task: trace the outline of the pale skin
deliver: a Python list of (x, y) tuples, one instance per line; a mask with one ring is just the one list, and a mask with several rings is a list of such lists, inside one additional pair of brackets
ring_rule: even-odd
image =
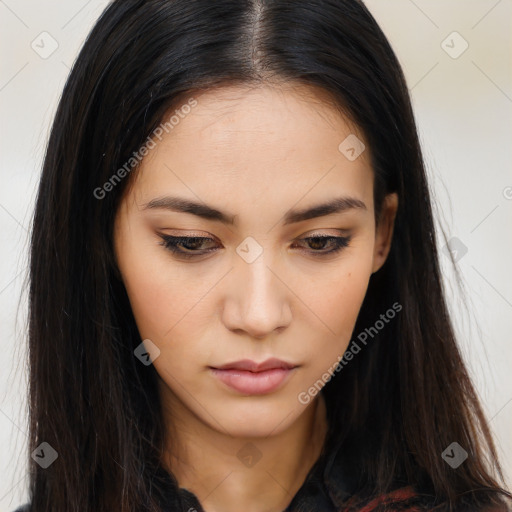
[[(114, 242), (118, 263), (142, 340), (148, 339), (161, 350), (153, 362), (158, 375), (165, 420), (170, 430), (164, 466), (176, 476), (180, 486), (194, 492), (207, 512), (282, 512), (297, 492), (320, 453), (327, 428), (323, 396), (315, 395), (307, 405), (297, 400), (334, 365), (347, 348), (372, 273), (381, 269), (389, 252), (398, 201), (395, 193), (385, 197), (381, 223), (374, 222), (373, 177), (368, 148), (352, 162), (337, 147), (351, 133), (364, 142), (364, 136), (346, 121), (317, 89), (264, 86), (250, 89), (237, 87), (222, 88), (193, 95), (198, 103), (144, 159), (122, 201), (116, 217)], [(260, 362), (271, 356), (297, 365), (282, 387), (264, 395), (247, 395), (230, 388), (213, 375), (210, 368), (245, 358)], [(226, 214), (233, 224), (161, 207), (145, 208), (150, 201), (172, 195), (209, 206)], [(287, 224), (282, 219), (291, 210), (303, 210), (339, 197), (356, 199), (362, 206)], [(163, 245), (161, 234), (211, 239), (179, 248), (200, 255), (190, 259), (180, 258)], [(253, 238), (262, 252), (249, 264), (236, 250), (248, 236)], [(343, 237), (349, 241), (338, 252), (324, 254), (335, 246), (334, 240), (320, 242), (315, 236)]]

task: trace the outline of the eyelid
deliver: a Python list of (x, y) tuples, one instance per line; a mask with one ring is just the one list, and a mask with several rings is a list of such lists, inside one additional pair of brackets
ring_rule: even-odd
[(168, 229), (169, 233), (156, 233), (160, 236), (167, 236), (181, 238), (209, 238), (216, 239), (218, 238), (208, 232), (191, 229), (190, 231), (186, 230)]
[[(345, 229), (327, 228), (323, 229), (319, 228), (303, 234), (298, 239), (317, 237), (338, 237), (336, 236), (346, 237), (350, 236), (350, 230)], [(335, 234), (328, 232), (332, 230)]]
[(334, 246), (335, 247), (327, 251), (317, 250), (319, 251), (305, 249), (301, 251), (313, 257), (325, 258), (329, 256), (333, 256), (338, 254), (350, 245), (352, 237), (351, 235), (343, 236), (329, 235), (323, 234), (317, 235), (313, 234), (313, 235), (302, 237), (297, 240), (300, 241), (306, 241), (314, 239), (321, 240), (323, 239), (331, 241)]
[[(216, 242), (216, 238), (209, 236), (198, 236), (182, 235), (178, 236), (165, 234), (158, 234), (162, 240), (159, 244), (172, 253), (176, 259), (202, 261), (203, 257), (217, 250), (216, 248), (210, 248), (196, 251), (192, 249), (187, 250), (178, 248), (180, 244), (190, 243), (189, 240), (200, 240), (200, 243), (211, 242)], [(328, 240), (334, 247), (326, 251), (322, 250), (301, 249), (300, 251), (311, 257), (318, 258), (327, 258), (330, 256), (335, 256), (341, 252), (349, 246), (353, 235), (342, 236), (332, 235), (325, 233), (312, 232), (294, 240), (294, 242), (307, 242), (312, 239), (322, 240), (323, 239)]]
[(215, 251), (215, 249), (209, 249), (201, 251), (188, 251), (179, 249), (178, 247), (180, 243), (187, 243), (189, 239), (197, 239), (203, 241), (216, 241), (214, 238), (201, 236), (190, 236), (186, 235), (182, 236), (169, 235), (165, 234), (158, 234), (162, 240), (159, 244), (163, 246), (166, 250), (171, 252), (178, 259), (187, 260), (196, 259)]

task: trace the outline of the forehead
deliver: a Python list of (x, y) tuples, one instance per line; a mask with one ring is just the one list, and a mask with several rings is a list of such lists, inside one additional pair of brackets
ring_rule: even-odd
[[(225, 140), (242, 140), (247, 136), (252, 137), (255, 143), (258, 138), (262, 144), (269, 141), (265, 135), (281, 135), (279, 142), (285, 137), (293, 143), (292, 137), (310, 136), (315, 131), (321, 131), (321, 136), (325, 136), (327, 131), (335, 132), (339, 135), (345, 133), (356, 133), (362, 140), (363, 136), (356, 125), (349, 121), (331, 95), (321, 88), (289, 83), (279, 85), (249, 86), (245, 85), (219, 87), (205, 91), (199, 91), (193, 96), (198, 105), (181, 118), (172, 131), (174, 136), (168, 140), (179, 143), (179, 138), (194, 134)], [(181, 105), (185, 104), (190, 97), (182, 96)], [(169, 113), (180, 110), (180, 102)]]
[[(142, 201), (148, 199), (149, 195), (178, 189), (183, 192), (230, 202), (248, 202), (262, 200), (298, 200), (302, 196), (324, 193), (334, 187), (340, 191), (366, 196), (373, 185), (373, 177), (366, 149), (356, 160), (349, 160), (339, 147), (348, 137), (355, 137), (362, 142), (365, 136), (343, 115), (327, 94), (318, 89), (286, 84), (282, 86), (224, 87), (184, 96), (164, 117), (163, 122), (175, 115), (172, 129), (164, 133), (161, 139), (145, 158), (136, 174), (134, 186)], [(191, 108), (182, 108), (192, 97), (197, 103)]]

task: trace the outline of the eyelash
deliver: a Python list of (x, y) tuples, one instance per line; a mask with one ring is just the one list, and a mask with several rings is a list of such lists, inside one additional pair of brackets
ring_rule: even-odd
[[(162, 241), (158, 243), (174, 254), (184, 259), (190, 259), (202, 256), (214, 251), (215, 249), (206, 250), (202, 252), (196, 251), (192, 253), (184, 251), (177, 247), (183, 244), (193, 244), (193, 241), (199, 241), (199, 243), (207, 241), (215, 242), (214, 238), (204, 237), (183, 237), (160, 234)], [(352, 236), (343, 237), (319, 235), (321, 236), (313, 236), (300, 239), (303, 241), (319, 240), (327, 242), (330, 241), (334, 244), (334, 248), (324, 252), (316, 251), (305, 251), (308, 252), (315, 257), (323, 257), (328, 255), (332, 255), (341, 251), (349, 245)]]

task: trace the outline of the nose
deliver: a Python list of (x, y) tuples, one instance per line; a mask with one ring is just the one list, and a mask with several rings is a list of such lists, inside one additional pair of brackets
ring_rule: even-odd
[(240, 259), (231, 273), (231, 284), (229, 288), (229, 295), (225, 299), (222, 318), (225, 326), (232, 331), (240, 334), (244, 333), (252, 338), (263, 339), (282, 330), (291, 323), (292, 315), (290, 305), (291, 293), (276, 271), (268, 267), (263, 253), (255, 262), (248, 263)]

